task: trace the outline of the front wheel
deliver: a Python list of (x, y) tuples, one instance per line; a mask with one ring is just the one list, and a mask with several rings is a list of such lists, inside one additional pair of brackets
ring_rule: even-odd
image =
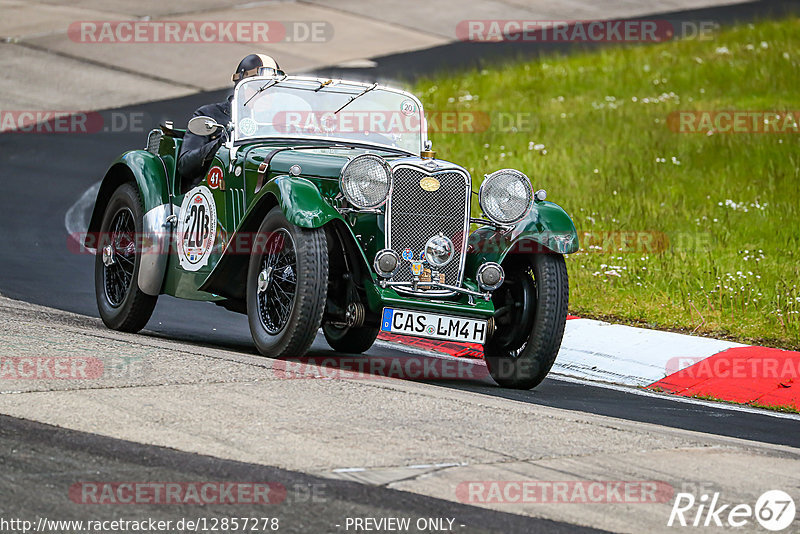
[(102, 320), (109, 328), (125, 332), (139, 332), (149, 321), (158, 298), (141, 292), (137, 282), (141, 261), (141, 241), (136, 237), (142, 235), (143, 207), (138, 190), (132, 183), (126, 183), (119, 186), (109, 199), (101, 224), (95, 263), (95, 289), (98, 308)]
[(551, 369), (560, 347), (565, 327), (568, 306), (569, 288), (567, 271), (563, 256), (556, 254), (536, 254), (530, 257), (514, 258), (505, 264), (506, 278), (504, 284), (494, 295), (492, 300), (497, 311), (496, 331), (484, 348), (485, 360), (492, 377), (500, 386), (517, 389), (530, 389), (541, 383)]
[(353, 354), (361, 354), (370, 348), (374, 343), (379, 333), (379, 329), (376, 327), (365, 326), (357, 327), (341, 327), (327, 323), (323, 325), (323, 332), (328, 343), (331, 347), (338, 352)]
[(306, 229), (298, 227), (288, 221), (279, 207), (275, 207), (265, 217), (258, 231), (257, 245), (251, 255), (247, 278), (247, 310), (251, 334), (258, 350), (263, 355), (276, 358), (300, 357), (304, 355), (312, 343), (319, 329), (325, 307), (329, 266), (325, 232), (321, 229)]

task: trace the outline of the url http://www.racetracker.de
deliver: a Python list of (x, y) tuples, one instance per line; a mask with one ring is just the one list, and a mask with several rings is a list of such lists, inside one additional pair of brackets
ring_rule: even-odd
[(0, 518), (0, 532), (27, 534), (33, 532), (44, 534), (79, 533), (84, 534), (109, 534), (119, 532), (153, 533), (164, 532), (178, 533), (199, 532), (271, 532), (280, 530), (280, 519), (275, 517), (207, 517), (185, 518), (174, 520), (165, 520), (150, 518), (138, 520), (121, 519), (109, 520), (58, 520), (41, 517), (34, 520), (15, 518)]

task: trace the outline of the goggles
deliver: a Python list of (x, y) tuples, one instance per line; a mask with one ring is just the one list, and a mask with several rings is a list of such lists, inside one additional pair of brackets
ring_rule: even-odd
[(233, 74), (232, 79), (234, 83), (246, 78), (254, 76), (285, 76), (285, 72), (279, 69), (271, 67), (261, 66), (242, 72), (244, 73), (237, 72)]

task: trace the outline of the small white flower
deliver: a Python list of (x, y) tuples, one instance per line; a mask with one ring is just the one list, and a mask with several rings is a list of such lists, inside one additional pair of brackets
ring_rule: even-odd
[(760, 46), (763, 49), (767, 49), (769, 48), (769, 44), (765, 41), (761, 41)]
[(593, 171), (594, 174), (598, 174), (599, 173), (599, 169), (595, 168)]
[(729, 49), (727, 47), (724, 46), (716, 48), (715, 53), (721, 55), (729, 55), (730, 53)]

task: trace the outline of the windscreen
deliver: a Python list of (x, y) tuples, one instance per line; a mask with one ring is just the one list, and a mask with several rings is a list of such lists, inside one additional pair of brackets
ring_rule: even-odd
[(417, 100), (404, 92), (371, 85), (303, 78), (271, 79), (256, 78), (240, 83), (237, 87), (234, 100), (234, 138), (236, 142), (257, 138), (315, 138), (343, 142), (349, 141), (396, 148), (412, 154), (419, 154), (425, 140), (426, 128), (423, 112)]

